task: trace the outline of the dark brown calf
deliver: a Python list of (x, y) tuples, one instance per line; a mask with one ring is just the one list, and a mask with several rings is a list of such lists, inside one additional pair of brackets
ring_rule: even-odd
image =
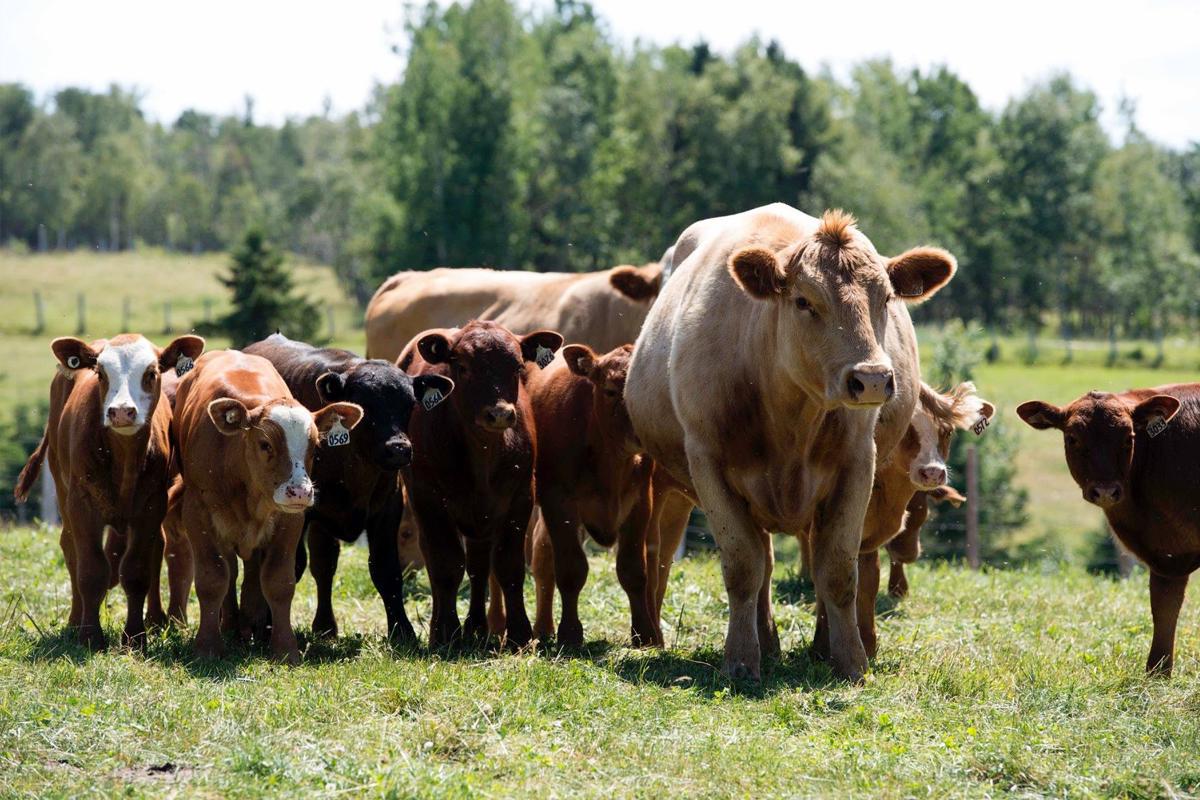
[(409, 429), (414, 451), (412, 466), (403, 472), (429, 575), (433, 603), (430, 646), (444, 645), (462, 635), (455, 599), (465, 571), (470, 575), (471, 597), (466, 627), (467, 636), (487, 635), (486, 601), (489, 572), (494, 572), (503, 592), (507, 614), (505, 629), (509, 644), (526, 645), (532, 634), (524, 604), (524, 538), (533, 508), (533, 471), (536, 450), (534, 421), (526, 386), (527, 370), (547, 363), (563, 342), (559, 334), (541, 330), (518, 338), (497, 323), (474, 321), (460, 329), (436, 329), (419, 334), (403, 351), (397, 364), (411, 375), (440, 375), (453, 379), (456, 389), (447, 401), (427, 411), (422, 405), (413, 414)]
[[(185, 371), (203, 350), (204, 339), (184, 335), (160, 350), (139, 334), (126, 334), (88, 344), (74, 338), (57, 338), (51, 345), (60, 369), (52, 381), (49, 419), (44, 437), (19, 477), (15, 493), (23, 501), (48, 456), (63, 523), (60, 540), (71, 581), (72, 601), (68, 623), (88, 648), (101, 649), (106, 643), (98, 613), (107, 591), (119, 579), (128, 599), (127, 616), (122, 638), (126, 644), (143, 645), (145, 637), (144, 606), (160, 565), (163, 549), (161, 526), (166, 509), (170, 448), (168, 433), (171, 417), (170, 403), (161, 402), (161, 373), (178, 368)], [(161, 603), (151, 599), (151, 622), (161, 622)]]
[(202, 356), (177, 389), (175, 428), (182, 485), (172, 489), (172, 514), (178, 514), (194, 553), (196, 586), (201, 616), (195, 647), (200, 656), (213, 657), (223, 655), (222, 627), (229, 628), (234, 615), (233, 594), (238, 556), (247, 564), (239, 619), (262, 637), (269, 626), (272, 654), (289, 663), (299, 662), (299, 651), (289, 616), (295, 585), (296, 549), (306, 512), (314, 502), (314, 486), (309, 476), (318, 439), (352, 430), (362, 418), (362, 407), (349, 403), (332, 403), (313, 414), (296, 401), (274, 367), (264, 358), (235, 351), (215, 351)]
[(578, 533), (581, 525), (598, 544), (607, 547), (617, 544), (617, 577), (629, 598), (632, 636), (635, 645), (663, 644), (646, 574), (646, 534), (651, 512), (650, 482), (654, 465), (637, 444), (622, 398), (632, 345), (626, 345), (600, 357), (585, 345), (569, 344), (543, 372), (530, 380), (530, 394), (538, 431), (536, 475), (540, 515), (532, 537), (532, 569), (538, 594), (535, 633), (545, 637), (553, 633), (552, 604), (554, 582), (562, 597), (562, 614), (556, 637), (561, 644), (583, 644), (583, 629), (578, 614), (578, 597), (588, 575), (588, 563)]
[(1017, 408), (1018, 415), (1035, 429), (1057, 429), (1063, 433), (1067, 465), (1085, 500), (1102, 508), (1115, 535), (1150, 571), (1150, 598), (1154, 631), (1145, 670), (1168, 675), (1172, 672), (1176, 624), (1190, 574), (1200, 566), (1200, 510), (1195, 499), (1200, 478), (1200, 384), (1178, 384), (1149, 389), (1137, 389), (1115, 394), (1093, 391), (1062, 408), (1042, 401), (1028, 401)]

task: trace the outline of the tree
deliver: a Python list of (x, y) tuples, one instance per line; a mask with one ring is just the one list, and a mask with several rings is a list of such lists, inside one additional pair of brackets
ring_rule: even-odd
[(260, 229), (247, 230), (240, 245), (232, 253), (231, 273), (220, 280), (232, 293), (232, 310), (216, 322), (214, 327), (226, 333), (236, 347), (242, 347), (277, 331), (297, 340), (311, 340), (320, 323), (317, 307), (308, 300), (294, 295), (292, 277), (284, 265), (283, 255), (268, 243)]

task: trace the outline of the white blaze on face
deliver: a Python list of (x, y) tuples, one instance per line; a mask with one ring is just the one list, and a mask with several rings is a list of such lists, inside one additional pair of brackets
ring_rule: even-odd
[[(931, 416), (919, 407), (913, 418), (912, 425), (918, 434), (919, 452), (910, 465), (910, 478), (913, 484), (927, 489), (936, 488), (941, 485), (947, 474), (945, 461), (938, 448), (939, 436), (938, 428)], [(942, 477), (935, 481), (930, 479), (932, 475), (939, 475)]]
[(103, 371), (107, 381), (107, 392), (103, 402), (103, 425), (123, 434), (135, 434), (148, 420), (154, 396), (143, 388), (143, 375), (157, 363), (158, 356), (148, 340), (140, 337), (135, 341), (117, 346), (109, 345), (102, 349), (97, 359), (97, 368)]
[(290, 476), (274, 491), (274, 499), (276, 503), (283, 506), (312, 505), (313, 495), (313, 484), (305, 466), (305, 462), (310, 442), (310, 432), (314, 425), (311, 413), (301, 406), (278, 405), (271, 408), (268, 418), (279, 426), (284, 433), (287, 446), (287, 457), (291, 466)]

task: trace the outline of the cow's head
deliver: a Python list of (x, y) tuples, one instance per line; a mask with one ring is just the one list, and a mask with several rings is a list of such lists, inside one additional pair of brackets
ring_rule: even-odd
[(95, 370), (102, 397), (101, 425), (119, 434), (132, 435), (140, 431), (152, 417), (161, 394), (162, 373), (172, 370), (186, 372), (203, 351), (205, 343), (202, 338), (189, 335), (179, 337), (161, 350), (140, 334), (124, 334), (109, 340), (101, 340), (88, 344), (74, 337), (57, 338), (52, 342), (51, 348), (59, 362), (59, 371), (71, 379), (78, 370)]
[(875, 407), (887, 401), (895, 391), (891, 360), (882, 347), (889, 302), (920, 302), (931, 296), (950, 280), (956, 269), (955, 259), (943, 249), (920, 247), (889, 259), (882, 258), (868, 239), (856, 228), (854, 217), (839, 211), (827, 211), (813, 235), (778, 249), (757, 245), (733, 252), (727, 267), (740, 288), (753, 298), (776, 305), (774, 332), (777, 354), (760, 354), (765, 358), (780, 358), (779, 367), (826, 407)]
[(633, 345), (623, 345), (602, 356), (597, 356), (587, 345), (571, 344), (563, 348), (562, 355), (569, 370), (574, 374), (589, 381), (592, 389), (594, 418), (603, 428), (603, 435), (621, 441), (630, 447), (636, 446), (636, 439), (623, 397)]
[(347, 402), (360, 406), (364, 412), (363, 420), (351, 438), (351, 445), (369, 462), (384, 470), (397, 470), (411, 462), (412, 448), (408, 435), (408, 425), (416, 403), (424, 401), (430, 409), (452, 393), (453, 381), (439, 375), (409, 376), (393, 364), (382, 360), (369, 360), (357, 364), (345, 372), (328, 372), (319, 376), (316, 384), (319, 395), (324, 403)]
[(616, 267), (611, 271), (609, 281), (611, 286), (628, 299), (638, 302), (652, 302), (660, 291), (663, 273), (663, 265), (658, 263), (651, 263), (640, 267), (625, 265)]
[(994, 406), (977, 395), (973, 382), (964, 382), (955, 387), (949, 394), (941, 394), (922, 382), (919, 397), (904, 443), (915, 452), (908, 463), (909, 479), (918, 489), (929, 491), (943, 487), (949, 478), (946, 460), (949, 455), (951, 440), (956, 430), (976, 429), (980, 434), (995, 412)]
[(493, 432), (502, 432), (514, 426), (517, 421), (519, 395), (527, 364), (545, 367), (562, 344), (562, 335), (551, 331), (537, 331), (519, 338), (499, 324), (489, 321), (473, 321), (461, 329), (429, 332), (418, 340), (416, 349), (428, 364), (447, 364), (456, 389), (449, 402), (464, 420), (472, 420), (482, 429)]
[(235, 398), (223, 398), (209, 402), (207, 413), (218, 431), (226, 436), (238, 438), (252, 490), (259, 497), (271, 499), (279, 510), (289, 513), (300, 513), (312, 506), (315, 500), (314, 488), (310, 475), (315, 447), (339, 425), (349, 432), (362, 420), (363, 408), (352, 403), (340, 402), (330, 404), (313, 414), (294, 400), (274, 400), (251, 409)]
[(1029, 401), (1018, 406), (1017, 413), (1027, 424), (1037, 429), (1059, 429), (1063, 434), (1067, 465), (1085, 500), (1104, 509), (1115, 507), (1129, 496), (1129, 479), (1136, 440), (1140, 437), (1159, 435), (1180, 408), (1180, 400), (1168, 395), (1153, 395), (1139, 403), (1115, 394), (1092, 391), (1063, 408), (1040, 401)]

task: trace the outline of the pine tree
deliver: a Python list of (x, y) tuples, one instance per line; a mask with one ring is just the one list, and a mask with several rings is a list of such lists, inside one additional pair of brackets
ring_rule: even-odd
[(293, 339), (310, 340), (319, 326), (318, 308), (306, 298), (293, 295), (293, 282), (291, 274), (284, 266), (283, 254), (268, 242), (260, 229), (252, 228), (246, 231), (241, 242), (232, 253), (231, 273), (220, 281), (232, 291), (232, 311), (217, 321), (215, 327), (230, 336), (234, 347), (241, 347), (279, 331)]

